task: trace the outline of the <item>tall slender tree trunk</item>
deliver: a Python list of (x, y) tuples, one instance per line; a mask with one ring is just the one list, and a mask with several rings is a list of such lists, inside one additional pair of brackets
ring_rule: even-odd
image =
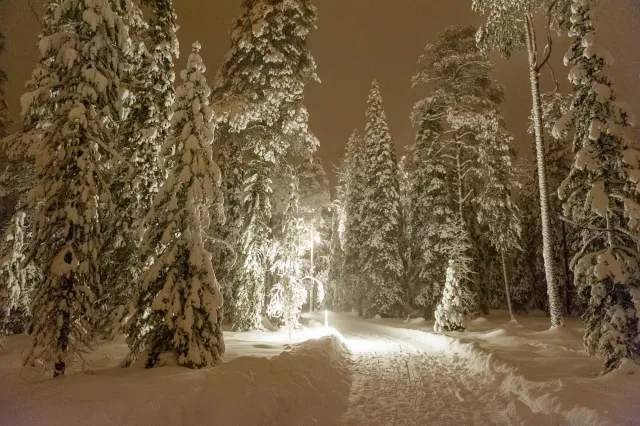
[(567, 239), (567, 233), (565, 221), (561, 221), (563, 258), (563, 265), (565, 277), (565, 313), (570, 316), (571, 312), (571, 306), (572, 302), (571, 297), (571, 285), (570, 274), (569, 257)]
[(461, 159), (461, 151), (459, 146), (456, 155), (457, 179), (458, 210), (458, 212), (461, 224), (465, 225), (464, 224), (464, 208), (463, 183)]
[(504, 250), (500, 250), (501, 257), (502, 269), (506, 295), (509, 313), (510, 315), (510, 323), (517, 323), (513, 310), (510, 292), (510, 288), (507, 270), (506, 261), (505, 257)]
[(527, 16), (525, 20), (526, 29), (525, 33), (527, 45), (532, 99), (533, 105), (533, 120), (536, 144), (536, 151), (540, 200), (543, 244), (543, 256), (549, 302), (550, 319), (552, 327), (563, 327), (562, 308), (559, 290), (556, 278), (552, 244), (548, 187), (545, 156), (545, 148), (542, 124), (542, 114), (537, 53), (537, 46), (531, 17)]

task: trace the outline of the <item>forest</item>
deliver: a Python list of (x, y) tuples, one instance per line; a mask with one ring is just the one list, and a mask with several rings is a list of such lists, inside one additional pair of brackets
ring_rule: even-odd
[[(304, 87), (320, 78), (308, 42), (317, 29), (318, 14), (312, 0), (241, 0), (242, 11), (231, 27), (229, 48), (214, 78), (208, 81), (200, 42), (182, 40), (185, 69), (174, 67), (179, 52), (178, 18), (171, 0), (48, 0), (37, 45), (40, 55), (18, 105), (7, 104), (5, 86), (11, 83), (0, 68), (0, 338), (27, 333), (32, 337), (22, 361), (62, 377), (70, 363), (123, 334), (129, 349), (123, 367), (139, 362), (151, 369), (169, 356), (182, 366), (197, 369), (220, 364), (225, 354), (224, 331), (259, 331), (267, 323), (290, 330), (300, 328), (303, 311), (351, 312), (362, 318), (433, 318), (435, 333), (464, 332), (467, 322), (496, 310), (508, 310), (512, 323), (531, 311), (544, 311), (552, 328), (563, 328), (566, 316), (583, 318), (585, 351), (601, 360), (604, 373), (617, 369), (625, 359), (640, 359), (640, 150), (630, 131), (636, 118), (616, 92), (611, 72), (614, 60), (596, 40), (598, 7), (593, 0), (473, 0), (472, 8), (484, 18), (480, 28), (453, 24), (428, 43), (419, 59), (411, 84), (426, 93), (410, 114), (416, 137), (400, 156), (385, 115), (384, 88), (373, 80), (363, 114), (364, 129), (355, 127), (338, 165), (324, 164), (317, 151), (321, 141), (311, 132)], [(517, 52), (526, 52), (530, 105), (529, 136), (534, 158), (518, 157), (502, 109), (507, 92), (494, 76), (495, 52), (507, 59)], [(565, 70), (552, 69), (549, 62), (554, 38), (568, 36), (572, 43), (564, 56)], [(541, 91), (540, 76), (567, 77), (573, 92)], [(21, 108), (20, 123), (10, 123), (9, 108)], [(337, 185), (331, 187), (329, 176), (335, 173)], [(0, 32), (0, 55), (5, 44)]]

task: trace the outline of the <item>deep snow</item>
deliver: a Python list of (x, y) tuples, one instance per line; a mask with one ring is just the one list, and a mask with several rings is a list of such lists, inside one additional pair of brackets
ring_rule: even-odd
[(421, 320), (362, 320), (349, 315), (329, 313), (329, 328), (321, 327), (324, 315), (305, 316), (311, 327), (293, 332), (290, 340), (288, 330), (225, 334), (228, 350), (223, 365), (199, 371), (170, 366), (148, 370), (137, 367), (127, 370), (116, 366), (127, 350), (122, 339), (102, 346), (87, 357), (84, 369), (56, 381), (36, 370), (21, 368), (20, 355), (29, 340), (24, 336), (11, 336), (0, 356), (0, 425), (105, 425), (109, 424), (198, 425), (477, 425), (489, 424), (520, 425), (587, 425), (640, 424), (640, 371), (637, 365), (628, 363), (610, 375), (599, 377), (600, 361), (587, 356), (581, 349), (581, 326), (579, 320), (568, 320), (566, 329), (549, 330), (549, 319), (540, 315), (522, 317), (518, 325), (510, 325), (507, 313), (501, 312), (468, 323), (469, 331), (445, 336), (432, 333), (432, 322)]

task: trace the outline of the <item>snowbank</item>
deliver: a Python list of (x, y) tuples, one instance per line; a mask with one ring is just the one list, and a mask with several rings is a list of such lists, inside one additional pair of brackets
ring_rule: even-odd
[[(180, 424), (261, 425), (284, 424), (337, 424), (346, 407), (350, 388), (349, 353), (341, 339), (328, 328), (294, 332), (291, 341), (311, 339), (297, 344), (289, 344), (288, 333), (259, 332), (246, 336), (242, 333), (226, 333), (232, 360), (211, 369), (193, 370), (177, 367), (165, 367), (148, 370), (139, 368), (125, 369), (114, 367), (124, 351), (123, 342), (115, 342), (95, 352), (88, 372), (72, 374), (62, 379), (52, 380), (21, 368), (19, 358), (26, 339), (20, 336), (10, 338), (6, 351), (0, 354), (0, 425), (25, 425)], [(254, 356), (256, 350), (264, 354), (279, 354), (275, 356)]]
[[(518, 318), (519, 324), (513, 325), (508, 324), (508, 316), (498, 312), (495, 317), (481, 318), (468, 324), (469, 331), (462, 333), (450, 333), (446, 336), (438, 336), (447, 341), (438, 340), (438, 345), (455, 357), (464, 358), (472, 371), (488, 375), (506, 393), (515, 398), (508, 408), (508, 415), (525, 425), (549, 425), (553, 424), (590, 425), (640, 425), (640, 366), (632, 362), (627, 362), (618, 370), (605, 376), (598, 375), (601, 369), (600, 360), (588, 356), (582, 349), (582, 325), (578, 319), (567, 319), (567, 326), (562, 329), (549, 329), (548, 318), (539, 315)], [(409, 328), (402, 331), (422, 340), (425, 331), (432, 331), (430, 323), (420, 327), (407, 323), (396, 321), (389, 324), (395, 327)]]

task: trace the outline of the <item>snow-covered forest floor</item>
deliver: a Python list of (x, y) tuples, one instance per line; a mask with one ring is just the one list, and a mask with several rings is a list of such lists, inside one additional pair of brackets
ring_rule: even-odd
[(75, 372), (60, 380), (20, 366), (21, 352), (27, 344), (27, 336), (11, 336), (0, 356), (0, 425), (11, 425), (202, 424), (227, 425), (346, 425), (502, 424), (553, 425), (640, 424), (640, 368), (630, 364), (604, 377), (597, 376), (602, 364), (582, 351), (580, 320), (568, 318), (566, 329), (549, 331), (547, 317), (535, 314), (519, 318), (519, 325), (509, 325), (506, 313), (498, 312), (470, 323), (468, 332), (433, 335), (430, 321), (364, 320), (348, 315), (329, 313), (329, 328), (317, 327), (323, 316), (306, 316), (305, 321), (312, 319), (309, 328), (293, 332), (290, 340), (288, 331), (238, 333), (226, 332), (227, 353), (223, 364), (212, 369), (192, 370), (171, 366), (149, 370), (136, 366), (132, 372), (117, 367), (120, 359), (128, 352), (122, 339), (103, 345), (86, 357), (84, 367), (78, 362)]

